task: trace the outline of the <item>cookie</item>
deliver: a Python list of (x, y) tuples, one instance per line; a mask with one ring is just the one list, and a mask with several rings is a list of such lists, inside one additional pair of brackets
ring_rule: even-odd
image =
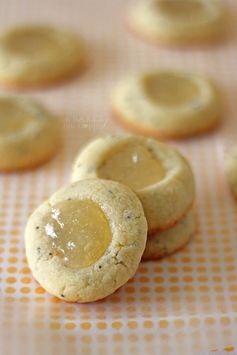
[(175, 224), (187, 211), (192, 205), (194, 198), (194, 180), (192, 171), (188, 163), (181, 154), (174, 149), (153, 139), (139, 136), (120, 135), (122, 136), (109, 136), (97, 139), (93, 141), (86, 147), (79, 154), (75, 161), (72, 174), (72, 181), (75, 181), (87, 178), (100, 178), (118, 181), (128, 186), (133, 189), (141, 201), (143, 206), (148, 223), (148, 229), (149, 233), (159, 230), (165, 229)]
[(61, 122), (51, 113), (39, 103), (32, 99), (20, 96), (12, 97), (0, 97), (0, 171), (7, 172), (24, 169), (28, 169), (36, 166), (46, 161), (54, 155), (60, 145), (61, 139)]
[(56, 82), (61, 81), (75, 74), (85, 66), (87, 62), (87, 58), (84, 45), (81, 40), (75, 34), (63, 29), (52, 28), (51, 26), (35, 25), (29, 26), (21, 26), (10, 29), (0, 35), (0, 84), (8, 88), (28, 88), (46, 86)]
[(74, 183), (58, 191), (47, 201), (37, 208), (30, 218), (26, 227), (25, 238), (26, 253), (29, 266), (36, 280), (51, 294), (66, 301), (84, 303), (98, 300), (111, 294), (129, 280), (135, 273), (144, 251), (147, 235), (147, 224), (141, 203), (131, 189), (116, 182), (97, 179), (91, 179)]
[(228, 182), (231, 190), (235, 198), (237, 198), (237, 147), (235, 147), (227, 154), (226, 159), (226, 173)]
[(190, 240), (194, 233), (196, 227), (195, 223), (195, 219), (193, 209), (187, 213), (187, 215), (173, 227), (162, 232), (158, 233), (148, 236), (145, 250), (142, 259), (145, 260), (149, 260), (158, 259), (169, 255), (181, 248)]
[(222, 37), (225, 29), (226, 10), (221, 2), (217, 0), (213, 1), (199, 0), (150, 0), (143, 1), (133, 6), (128, 17), (128, 24), (130, 29), (136, 34), (156, 44), (180, 45), (187, 44), (206, 43)]
[(155, 137), (168, 138), (183, 138), (209, 131), (217, 126), (220, 120), (221, 112), (220, 96), (212, 82), (204, 77), (195, 74), (176, 71), (155, 71), (153, 72), (145, 73), (126, 79), (118, 85), (114, 95), (112, 104), (115, 117), (126, 127), (135, 132)]

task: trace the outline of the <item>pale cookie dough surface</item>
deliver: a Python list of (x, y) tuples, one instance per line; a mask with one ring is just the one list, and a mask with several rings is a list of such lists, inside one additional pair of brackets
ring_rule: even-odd
[(59, 146), (61, 141), (61, 122), (41, 104), (30, 98), (17, 96), (5, 97), (0, 97), (0, 171), (12, 171), (30, 168), (34, 167), (46, 161), (55, 153)]
[(87, 61), (87, 57), (84, 44), (75, 34), (63, 29), (58, 29), (50, 26), (36, 25), (15, 27), (0, 34), (0, 84), (7, 87), (34, 87), (47, 85), (55, 82), (63, 80), (85, 67)]
[(143, 260), (151, 260), (161, 258), (169, 255), (181, 248), (190, 240), (194, 233), (196, 228), (195, 218), (193, 210), (192, 210), (187, 213), (187, 215), (173, 227), (162, 232), (152, 235), (148, 236), (145, 251), (143, 255)]
[(28, 263), (36, 280), (50, 293), (64, 300), (79, 303), (95, 301), (108, 296), (125, 283), (135, 274), (143, 253), (147, 237), (147, 224), (141, 204), (136, 195), (127, 187), (116, 182), (98, 179), (90, 179), (71, 184), (58, 191), (47, 201), (37, 208), (28, 221), (25, 234), (25, 244)]
[(226, 11), (222, 3), (217, 0), (208, 1), (204, 0), (146, 0), (134, 5), (129, 14), (128, 21), (130, 28), (136, 33), (142, 37), (155, 43), (170, 44), (180, 44), (206, 42), (222, 36), (225, 28)]
[(156, 137), (161, 137), (182, 138), (202, 133), (210, 130), (216, 127), (220, 120), (221, 112), (220, 96), (217, 90), (211, 81), (204, 77), (195, 74), (176, 71), (156, 71), (145, 73), (123, 80), (117, 87), (114, 94), (112, 104), (114, 114), (123, 125), (136, 132), (149, 135)]
[(179, 152), (168, 146), (153, 139), (140, 136), (120, 135), (122, 136), (109, 136), (94, 140), (81, 151), (75, 161), (72, 174), (72, 181), (81, 180), (87, 178), (101, 178), (118, 181), (131, 187), (135, 192), (141, 201), (143, 206), (148, 223), (148, 229), (149, 233), (157, 230), (161, 230), (173, 225), (183, 216), (192, 205), (194, 198), (194, 180), (192, 171), (189, 164)]
[(226, 159), (226, 173), (228, 182), (231, 190), (235, 198), (237, 198), (237, 147), (235, 147), (227, 154)]

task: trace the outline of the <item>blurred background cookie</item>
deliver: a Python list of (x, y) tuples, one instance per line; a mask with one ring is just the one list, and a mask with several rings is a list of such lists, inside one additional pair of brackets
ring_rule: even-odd
[(112, 107), (115, 117), (127, 128), (133, 131), (150, 136), (166, 138), (184, 138), (208, 131), (216, 127), (220, 120), (221, 112), (220, 96), (216, 88), (212, 82), (205, 77), (196, 74), (177, 71), (169, 71), (154, 71), (146, 73), (142, 73), (130, 78), (127, 78), (118, 85), (113, 96)]
[(65, 79), (74, 75), (85, 67), (87, 63), (87, 57), (84, 44), (80, 38), (75, 34), (64, 29), (43, 25), (27, 25), (12, 28), (0, 34), (0, 85), (9, 88), (26, 88), (46, 86)]
[(42, 105), (33, 99), (20, 96), (7, 97), (0, 97), (0, 171), (6, 172), (32, 168), (48, 160), (57, 150), (61, 142), (61, 122), (49, 111)]
[(170, 44), (179, 44), (207, 42), (222, 36), (225, 28), (225, 10), (221, 2), (217, 0), (214, 1), (202, 0), (148, 0), (135, 4), (132, 8), (128, 17), (129, 26), (133, 32), (139, 35), (145, 39), (149, 40), (155, 43)]

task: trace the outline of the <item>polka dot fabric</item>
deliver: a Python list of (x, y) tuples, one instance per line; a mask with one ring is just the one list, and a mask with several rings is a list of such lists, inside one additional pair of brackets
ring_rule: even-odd
[[(235, 141), (236, 123), (236, 85), (237, 81), (236, 60), (237, 43), (235, 29), (230, 29), (230, 35), (224, 42), (212, 47), (184, 49), (169, 49), (154, 47), (135, 38), (126, 31), (124, 20), (127, 4), (125, 0), (78, 1), (74, 0), (29, 1), (3, 0), (1, 4), (1, 27), (13, 25), (17, 22), (46, 22), (73, 28), (86, 37), (91, 55), (91, 65), (85, 74), (72, 82), (47, 90), (29, 93), (42, 101), (63, 118), (65, 131), (64, 146), (55, 159), (36, 170), (0, 176), (0, 298), (0, 352), (4, 354), (89, 354), (182, 354), (236, 353), (237, 309), (237, 221), (236, 204), (229, 192), (224, 173), (224, 152), (229, 140)], [(195, 173), (197, 188), (196, 215), (198, 226), (197, 233), (188, 246), (170, 257), (159, 261), (142, 263), (134, 279), (108, 298), (96, 303), (82, 305), (68, 304), (50, 296), (34, 281), (26, 262), (23, 243), (25, 223), (33, 209), (69, 180), (72, 162), (78, 149), (90, 139), (99, 135), (121, 131), (111, 118), (110, 97), (116, 82), (127, 74), (157, 68), (183, 69), (207, 74), (221, 86), (225, 101), (222, 126), (215, 132), (197, 139), (174, 143), (190, 161)], [(237, 12), (236, 1), (225, 1), (233, 14)]]

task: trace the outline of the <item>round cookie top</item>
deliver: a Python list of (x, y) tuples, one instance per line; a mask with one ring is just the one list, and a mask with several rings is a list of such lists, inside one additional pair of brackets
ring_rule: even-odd
[(192, 171), (189, 165), (179, 152), (165, 144), (159, 142), (153, 139), (140, 136), (124, 135), (110, 136), (97, 139), (88, 144), (76, 159), (73, 168), (72, 177), (72, 181), (75, 181), (87, 178), (102, 178), (117, 181), (126, 185), (134, 190), (142, 202), (146, 217), (148, 221), (149, 233), (157, 229), (164, 229), (173, 224), (184, 215), (193, 202), (194, 196), (194, 183)]
[(181, 0), (177, 1), (173, 0), (150, 0), (146, 1), (142, 1), (132, 7), (129, 16), (129, 24), (134, 31), (142, 36), (159, 43), (160, 42), (170, 44), (182, 44), (188, 42), (199, 42), (209, 40), (222, 34), (224, 27), (225, 10), (221, 2), (217, 0), (213, 1), (199, 0)]
[(60, 143), (61, 139), (61, 128), (60, 121), (40, 103), (30, 98), (21, 96), (4, 96), (0, 98), (0, 171), (9, 171), (27, 168), (34, 166), (48, 159), (53, 154)]
[(11, 87), (28, 87), (45, 85), (57, 80), (61, 80), (75, 72), (86, 63), (86, 55), (84, 45), (79, 38), (75, 34), (63, 29), (58, 29), (50, 26), (42, 25), (29, 25), (27, 26), (21, 26), (10, 29), (0, 35), (0, 81), (3, 85)]
[(210, 129), (217, 125), (220, 118), (220, 104), (219, 95), (213, 83), (205, 77), (192, 73), (164, 70), (166, 71), (154, 71), (142, 74), (126, 79), (120, 83), (115, 91), (112, 105), (115, 114), (122, 123), (133, 130), (146, 134), (154, 136), (169, 137), (180, 138), (197, 134)]
[(141, 204), (135, 194), (127, 187), (116, 182), (97, 179), (91, 179), (74, 183), (56, 192), (49, 200), (44, 203), (33, 213), (28, 222), (25, 235), (26, 253), (29, 265), (37, 281), (50, 293), (67, 301), (82, 302), (88, 302), (97, 300), (107, 296), (112, 293), (134, 275), (142, 256), (145, 247), (147, 231), (147, 224)]

